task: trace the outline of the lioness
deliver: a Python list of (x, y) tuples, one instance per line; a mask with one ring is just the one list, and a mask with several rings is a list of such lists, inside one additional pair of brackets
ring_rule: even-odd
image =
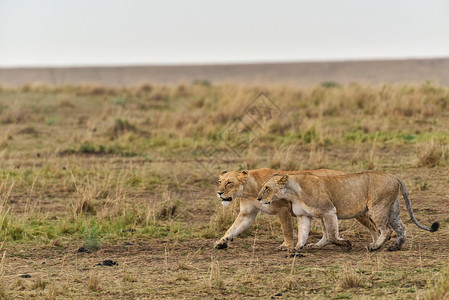
[[(307, 173), (324, 176), (332, 176), (345, 174), (344, 172), (326, 169), (295, 171), (276, 171), (266, 168), (246, 171), (223, 171), (219, 176), (219, 187), (217, 192), (218, 196), (222, 201), (223, 205), (227, 205), (236, 197), (240, 197), (240, 211), (238, 216), (232, 225), (221, 239), (215, 242), (214, 247), (221, 249), (226, 248), (233, 239), (249, 227), (255, 219), (259, 211), (271, 215), (279, 214), (279, 218), (284, 237), (284, 241), (278, 248), (282, 250), (293, 248), (293, 226), (291, 216), (293, 216), (290, 202), (281, 199), (269, 206), (264, 206), (256, 200), (259, 191), (264, 182), (270, 178), (276, 173), (283, 174), (296, 174)], [(369, 229), (373, 236), (373, 240), (377, 239), (378, 232), (376, 228), (366, 215), (362, 214), (356, 217), (361, 223)], [(298, 218), (298, 232), (302, 226), (301, 222), (303, 218)], [(326, 234), (324, 234), (321, 244), (327, 243)]]
[(400, 189), (412, 221), (420, 228), (432, 232), (437, 231), (440, 223), (434, 222), (429, 229), (419, 224), (414, 216), (407, 190), (401, 180), (390, 174), (381, 172), (364, 172), (362, 173), (325, 177), (315, 176), (310, 174), (284, 175), (275, 175), (264, 184), (259, 193), (258, 200), (269, 207), (282, 199), (286, 199), (292, 203), (292, 209), (294, 214), (302, 219), (296, 250), (300, 250), (306, 243), (310, 228), (311, 217), (319, 218), (323, 220), (328, 240), (333, 243), (342, 246), (350, 246), (350, 242), (339, 237), (337, 218), (347, 219), (366, 214), (380, 231), (380, 236), (367, 247), (372, 251), (379, 249), (391, 235), (392, 229), (397, 233), (397, 239), (395, 244), (387, 249), (391, 251), (400, 250), (405, 238), (405, 230), (400, 218), (398, 201), (396, 201)]

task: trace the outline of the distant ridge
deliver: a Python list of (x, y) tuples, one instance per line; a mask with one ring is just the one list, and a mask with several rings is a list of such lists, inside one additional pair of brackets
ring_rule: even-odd
[(355, 82), (369, 84), (418, 83), (429, 80), (442, 85), (449, 85), (449, 58), (432, 59), (381, 60), (361, 61), (271, 63), (249, 64), (207, 65), (153, 66), (85, 67), (37, 68), (0, 68), (0, 85), (7, 86), (17, 86), (26, 84), (39, 83), (51, 85), (69, 85), (90, 84), (110, 86), (133, 86), (145, 83), (154, 84), (174, 85), (183, 83), (190, 84), (193, 80), (204, 79), (216, 84), (227, 83), (263, 85), (282, 84), (301, 86), (315, 85), (325, 81), (334, 81), (344, 85)]

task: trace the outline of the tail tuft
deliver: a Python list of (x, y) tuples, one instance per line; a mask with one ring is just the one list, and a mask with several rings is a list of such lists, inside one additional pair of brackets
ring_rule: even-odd
[(430, 232), (434, 232), (438, 230), (440, 225), (438, 222), (435, 222), (431, 225)]

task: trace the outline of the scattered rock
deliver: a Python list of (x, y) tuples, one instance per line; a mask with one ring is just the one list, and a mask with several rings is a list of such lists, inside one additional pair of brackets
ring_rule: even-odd
[(289, 258), (290, 256), (290, 258), (299, 257), (303, 257), (305, 256), (299, 253), (292, 253), (290, 254), (285, 256), (285, 258)]
[(282, 293), (278, 293), (276, 294), (274, 295), (278, 297), (282, 296)]
[(80, 247), (77, 251), (77, 252), (82, 253), (90, 253), (92, 252), (84, 247)]
[(107, 259), (109, 260), (104, 260), (103, 262), (99, 263), (98, 263), (94, 266), (111, 266), (118, 265), (118, 263), (114, 261)]
[(129, 246), (134, 245), (134, 243), (128, 242), (124, 242), (124, 245)]
[(31, 275), (27, 274), (23, 274), (19, 276), (22, 278), (31, 278)]

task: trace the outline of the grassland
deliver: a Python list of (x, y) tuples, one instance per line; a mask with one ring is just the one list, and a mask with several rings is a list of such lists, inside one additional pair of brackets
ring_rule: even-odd
[[(204, 80), (191, 85), (165, 86), (144, 85), (132, 88), (110, 88), (98, 86), (27, 86), (0, 89), (0, 299), (28, 299), (32, 297), (51, 299), (76, 298), (130, 299), (163, 298), (330, 298), (334, 299), (365, 298), (420, 298), (439, 299), (448, 294), (449, 212), (448, 196), (449, 134), (449, 89), (427, 82), (417, 85), (368, 86), (355, 84), (341, 86), (332, 82), (309, 88), (214, 85)], [(365, 247), (370, 241), (368, 232), (352, 220), (341, 221), (342, 235), (350, 239), (355, 247), (348, 253), (332, 245), (322, 250), (304, 251), (304, 257), (291, 258), (275, 249), (282, 241), (279, 223), (275, 217), (260, 215), (250, 229), (235, 240), (227, 250), (212, 250), (212, 243), (223, 234), (238, 213), (238, 201), (229, 208), (223, 208), (215, 196), (217, 173), (223, 169), (235, 170), (260, 167), (290, 170), (325, 167), (354, 172), (374, 169), (391, 172), (403, 179), (409, 190), (418, 220), (427, 225), (436, 220), (441, 223), (441, 230), (432, 234), (424, 232), (408, 221), (402, 201), (401, 210), (408, 237), (402, 251), (369, 253)], [(310, 239), (317, 242), (321, 233), (315, 222)], [(116, 266), (99, 266), (95, 264), (108, 259), (118, 262)], [(92, 253), (77, 251), (82, 245)], [(27, 273), (32, 278), (20, 278)]]

